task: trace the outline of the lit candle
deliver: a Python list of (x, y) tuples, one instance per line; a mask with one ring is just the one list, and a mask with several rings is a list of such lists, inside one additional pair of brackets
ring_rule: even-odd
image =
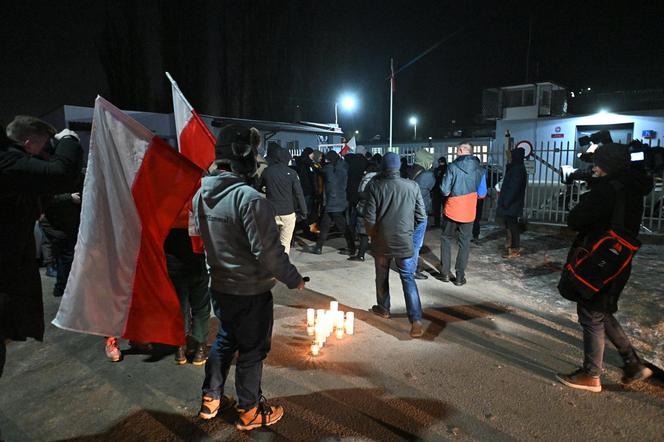
[(309, 327), (313, 327), (315, 324), (315, 310), (312, 308), (308, 308), (307, 311), (307, 326)]
[(318, 345), (314, 343), (314, 344), (311, 345), (311, 355), (314, 356), (318, 356), (319, 354), (319, 349), (320, 351), (319, 345)]
[(344, 334), (344, 329), (342, 328), (337, 328), (336, 331), (336, 338), (338, 339), (342, 339)]
[(344, 313), (343, 311), (339, 311), (337, 312), (336, 321), (336, 328), (344, 328)]
[(330, 304), (330, 311), (336, 312), (337, 310), (338, 312), (338, 302), (336, 301), (331, 301)]
[(347, 312), (346, 314), (345, 329), (346, 334), (351, 335), (355, 334), (354, 333), (354, 313), (352, 312)]
[(313, 326), (308, 326), (307, 329), (307, 335), (310, 336), (314, 336), (315, 332), (315, 327)]

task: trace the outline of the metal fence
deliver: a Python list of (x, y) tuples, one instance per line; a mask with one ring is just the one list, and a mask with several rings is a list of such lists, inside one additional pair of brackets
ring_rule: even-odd
[[(576, 167), (580, 165), (576, 155), (579, 150), (575, 143), (547, 142), (534, 146), (532, 159), (526, 162), (529, 174), (525, 203), (524, 218), (528, 222), (557, 225), (566, 225), (568, 213), (578, 202), (582, 194), (588, 190), (586, 182), (576, 181), (566, 185), (562, 178), (562, 166)], [(660, 169), (654, 176), (655, 185), (653, 191), (644, 198), (644, 214), (641, 233), (664, 234), (664, 200), (663, 173)], [(495, 220), (495, 210), (498, 194), (495, 185), (503, 176), (505, 164), (505, 147), (492, 149), (487, 166), (487, 180), (491, 186), (485, 203), (484, 217)]]
[[(543, 142), (533, 148), (532, 159), (526, 161), (529, 174), (525, 203), (524, 217), (527, 222), (555, 225), (566, 225), (568, 213), (578, 202), (581, 195), (589, 189), (583, 181), (575, 181), (570, 184), (564, 184), (561, 172), (562, 166), (577, 167), (581, 165), (576, 155), (580, 150), (576, 143), (564, 142)], [(500, 182), (504, 173), (506, 160), (505, 147), (486, 139), (477, 139), (472, 141), (475, 146), (475, 153), (487, 169), (487, 178), (488, 194), (483, 206), (483, 219), (494, 220), (498, 195), (495, 185)], [(663, 173), (660, 169), (654, 176), (655, 186), (652, 192), (644, 198), (644, 214), (641, 232), (648, 234), (664, 234), (664, 196)], [(457, 141), (435, 143), (429, 147), (414, 144), (391, 148), (383, 146), (369, 146), (370, 152), (384, 154), (390, 150), (406, 158), (411, 165), (418, 149), (426, 149), (436, 157), (445, 156), (450, 163), (456, 156)], [(289, 149), (293, 157), (301, 155), (301, 149)], [(659, 139), (655, 147), (661, 147)]]

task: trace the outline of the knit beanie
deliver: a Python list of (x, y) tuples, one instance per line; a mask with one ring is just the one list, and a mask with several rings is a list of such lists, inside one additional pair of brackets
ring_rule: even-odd
[(401, 162), (399, 157), (396, 153), (392, 152), (388, 152), (383, 156), (382, 161), (382, 166), (383, 170), (392, 169), (399, 170), (401, 166)]
[(620, 144), (611, 143), (609, 144), (603, 144), (596, 149), (593, 155), (593, 163), (609, 174), (615, 174), (628, 169), (630, 165), (630, 155), (627, 146)]
[(307, 157), (315, 151), (310, 147), (307, 147), (303, 150), (302, 155), (303, 157)]

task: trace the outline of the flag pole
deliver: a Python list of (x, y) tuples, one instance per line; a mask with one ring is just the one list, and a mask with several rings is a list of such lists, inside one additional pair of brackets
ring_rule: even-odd
[(393, 59), (391, 57), (391, 64), (390, 87), (390, 113), (389, 136), (389, 147), (391, 150), (392, 146), (393, 121), (393, 104), (394, 82), (395, 82), (394, 73)]
[(165, 74), (172, 84), (172, 86), (184, 102), (188, 108), (189, 110), (193, 112), (193, 107), (188, 101), (181, 91), (180, 90), (176, 82), (170, 74), (170, 73), (166, 71)]

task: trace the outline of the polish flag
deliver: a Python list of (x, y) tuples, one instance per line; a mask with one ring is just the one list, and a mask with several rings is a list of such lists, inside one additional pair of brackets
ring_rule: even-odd
[(356, 149), (356, 143), (354, 135), (342, 148), (339, 155), (343, 156), (350, 152), (350, 153), (354, 153)]
[(114, 336), (138, 341), (180, 345), (185, 343), (184, 328), (179, 301), (167, 272), (163, 243), (178, 214), (197, 189), (202, 170), (143, 126), (99, 96), (95, 103), (87, 171), (85, 177), (80, 226), (73, 263), (63, 298), (53, 324), (63, 329), (104, 336)]
[[(181, 154), (189, 159), (206, 172), (215, 159), (215, 138), (197, 113), (183, 95), (172, 76), (166, 71), (166, 76), (171, 81), (175, 124), (178, 142), (178, 148)], [(195, 230), (191, 213), (191, 201), (184, 210), (189, 210), (189, 231), (194, 252), (199, 253), (204, 253), (203, 242)]]
[(167, 71), (166, 75), (171, 82), (175, 123), (178, 141), (178, 148), (181, 154), (188, 158), (206, 172), (214, 160), (215, 154), (215, 138), (209, 130), (198, 114), (188, 102), (180, 90), (177, 84)]

